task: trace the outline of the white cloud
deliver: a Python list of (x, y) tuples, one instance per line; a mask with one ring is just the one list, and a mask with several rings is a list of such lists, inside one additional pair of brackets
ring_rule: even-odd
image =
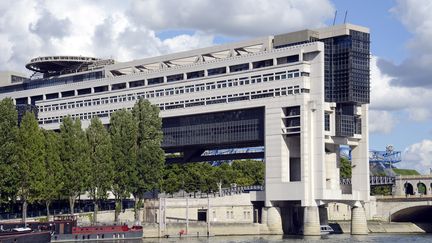
[(432, 168), (432, 140), (423, 140), (420, 142), (416, 143), (409, 146), (403, 151), (402, 156), (402, 161), (398, 166), (399, 168), (414, 169), (423, 174), (428, 174)]
[(391, 83), (394, 78), (382, 72), (377, 64), (379, 58), (372, 55), (371, 62), (371, 98), (369, 122), (370, 128), (370, 132), (375, 133), (390, 133), (397, 123), (398, 123), (401, 116), (396, 114), (398, 111), (412, 121), (422, 122), (430, 120), (432, 116), (432, 90), (419, 87), (410, 87), (396, 86)]
[(391, 132), (396, 124), (395, 123), (397, 122), (395, 118), (392, 113), (388, 111), (374, 110), (370, 110), (369, 115), (369, 132), (372, 133), (378, 133), (387, 134)]
[[(333, 7), (328, 0), (283, 0), (267, 1), (263, 0), (215, 1), (206, 0), (202, 1), (195, 0), (175, 1), (171, 0), (163, 1), (146, 0), (142, 1), (127, 0), (121, 1), (51, 0), (41, 1), (23, 0), (0, 1), (0, 69), (24, 71), (24, 64), (34, 57), (48, 55), (76, 55), (106, 57), (111, 57), (119, 61), (124, 61), (213, 45), (215, 35), (253, 35), (272, 34), (289, 31), (293, 29), (310, 28), (323, 25), (324, 21), (332, 15)], [(167, 39), (158, 38), (158, 31), (182, 30), (189, 29), (188, 34), (179, 34)]]
[(410, 87), (424, 87), (432, 90), (432, 69), (430, 68), (432, 64), (432, 15), (430, 14), (432, 11), (432, 1), (428, 0), (398, 0), (396, 6), (389, 11), (405, 26), (407, 31), (412, 33), (414, 37), (406, 44), (410, 52), (410, 56), (400, 64), (395, 64), (389, 61), (382, 60), (379, 64), (380, 68), (385, 72), (395, 77), (392, 81), (395, 85)]
[(312, 28), (322, 26), (324, 21), (332, 17), (334, 12), (334, 6), (327, 0), (274, 0), (270, 1), (256, 0), (221, 0), (217, 1), (211, 0), (191, 0), (187, 1), (167, 0), (162, 1), (154, 0), (135, 0), (129, 14), (136, 24), (148, 26), (157, 30), (171, 29), (175, 28), (199, 30), (203, 32), (233, 36), (252, 36), (282, 33), (307, 27)]

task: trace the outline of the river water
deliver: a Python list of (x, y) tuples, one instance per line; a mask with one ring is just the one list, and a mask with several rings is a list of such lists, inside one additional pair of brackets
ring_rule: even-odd
[(379, 242), (406, 243), (410, 242), (421, 243), (432, 243), (432, 234), (372, 234), (364, 236), (352, 236), (348, 234), (341, 234), (337, 235), (330, 235), (318, 237), (306, 237), (284, 236), (232, 236), (220, 237), (198, 238), (186, 238), (180, 239), (176, 238), (160, 239), (144, 239), (142, 243), (150, 243), (154, 242), (161, 243), (174, 243), (178, 242), (187, 243), (292, 243), (312, 243), (316, 242), (325, 243), (334, 243), (369, 242)]

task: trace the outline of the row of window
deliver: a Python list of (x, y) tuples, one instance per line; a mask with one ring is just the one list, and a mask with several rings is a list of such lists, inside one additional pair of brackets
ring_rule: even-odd
[[(197, 106), (209, 105), (214, 104), (227, 103), (245, 100), (262, 99), (260, 98), (276, 97), (299, 94), (302, 93), (309, 93), (309, 89), (302, 89), (297, 85), (295, 86), (283, 87), (279, 88), (263, 90), (248, 92), (202, 98), (187, 100), (165, 103), (155, 104), (162, 110), (166, 110), (179, 109)], [(78, 117), (82, 120), (87, 120), (97, 116), (100, 117), (110, 117), (113, 112), (118, 109), (112, 109), (110, 110), (91, 112), (72, 114), (72, 118), (78, 118)], [(62, 123), (62, 117), (57, 116), (55, 117), (39, 118), (39, 124)], [(117, 102), (121, 102), (121, 100), (117, 100)]]
[[(188, 72), (184, 74), (182, 73), (171, 75), (164, 77), (164, 76), (153, 78), (147, 80), (148, 85), (151, 85), (163, 83), (165, 78), (167, 82), (173, 82), (177, 81), (188, 80), (197, 78), (204, 77), (207, 70), (207, 76), (210, 76), (224, 74), (229, 70), (230, 73), (245, 71), (252, 69), (257, 69), (272, 66), (274, 66), (275, 64), (273, 59), (268, 59), (264, 60), (257, 61), (250, 63), (245, 63), (237, 64), (226, 67), (226, 66), (222, 67), (214, 68), (206, 70), (200, 70), (196, 71)], [(299, 54), (290, 56), (280, 57), (276, 59), (276, 65), (280, 65), (288, 63), (293, 63), (299, 61)], [(126, 75), (116, 70), (110, 71), (114, 76)]]
[(45, 105), (39, 106), (39, 112), (45, 112), (69, 109), (113, 103), (121, 102), (132, 101), (142, 98), (148, 99), (153, 98), (167, 96), (211, 90), (247, 85), (270, 81), (290, 79), (302, 76), (309, 76), (309, 73), (305, 72), (301, 72), (297, 69), (294, 70), (284, 71), (283, 72), (271, 73), (260, 75), (256, 75), (249, 77), (244, 77), (218, 81), (182, 86), (171, 88), (152, 90), (136, 93), (100, 98), (77, 101), (68, 102), (52, 105)]
[(258, 119), (249, 119), (251, 120), (230, 121), (211, 124), (200, 124), (189, 126), (184, 126), (164, 128), (164, 137), (163, 146), (167, 146), (171, 147), (176, 146), (194, 145), (217, 144), (230, 142), (253, 141), (260, 140), (259, 123)]

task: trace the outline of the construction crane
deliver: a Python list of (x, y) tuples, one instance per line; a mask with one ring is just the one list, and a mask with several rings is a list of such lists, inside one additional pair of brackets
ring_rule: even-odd
[(395, 164), (401, 162), (401, 151), (395, 151), (393, 146), (391, 145), (387, 145), (385, 151), (377, 151), (373, 150), (369, 151), (369, 163), (371, 164), (376, 163), (381, 165), (385, 168), (393, 168), (393, 164)]

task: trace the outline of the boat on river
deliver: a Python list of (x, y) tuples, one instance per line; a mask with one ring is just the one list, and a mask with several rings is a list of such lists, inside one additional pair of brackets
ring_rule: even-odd
[(50, 232), (46, 231), (35, 231), (28, 227), (20, 227), (4, 229), (1, 224), (0, 226), (0, 242), (3, 243), (45, 243), (50, 242), (51, 238), (51, 236)]

